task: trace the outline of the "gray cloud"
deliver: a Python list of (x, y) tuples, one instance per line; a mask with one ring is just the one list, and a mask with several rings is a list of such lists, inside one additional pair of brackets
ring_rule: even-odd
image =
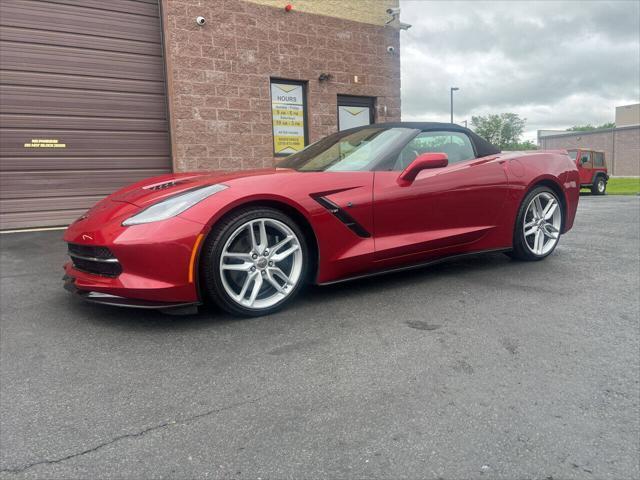
[(640, 1), (599, 2), (595, 1), (495, 2), (452, 2), (401, 0), (402, 19), (414, 25), (408, 32), (401, 32), (403, 119), (447, 120), (449, 111), (449, 86), (461, 87), (454, 98), (456, 122), (478, 114), (512, 111), (528, 118), (528, 138), (534, 136), (534, 130), (540, 128), (563, 128), (580, 123), (598, 124), (613, 121), (615, 105), (638, 102), (640, 95)]

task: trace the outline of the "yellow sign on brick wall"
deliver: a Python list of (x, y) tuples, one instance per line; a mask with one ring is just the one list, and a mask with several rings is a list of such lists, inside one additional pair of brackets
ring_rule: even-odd
[(272, 116), (273, 125), (274, 153), (277, 155), (285, 155), (295, 153), (301, 150), (305, 147), (304, 103), (304, 90), (302, 84), (277, 83), (273, 82), (271, 86)]

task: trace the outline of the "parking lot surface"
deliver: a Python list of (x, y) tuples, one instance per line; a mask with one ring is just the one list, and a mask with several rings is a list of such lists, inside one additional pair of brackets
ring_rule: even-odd
[(574, 229), (562, 238), (556, 252), (544, 262), (518, 263), (501, 254), (485, 255), (417, 271), (327, 287), (312, 287), (287, 310), (269, 317), (239, 320), (213, 310), (188, 318), (86, 304), (63, 291), (61, 279), (65, 250), (60, 231), (1, 235), (1, 245), (1, 441), (0, 478), (381, 478), (640, 479), (640, 318), (640, 197), (582, 197)]

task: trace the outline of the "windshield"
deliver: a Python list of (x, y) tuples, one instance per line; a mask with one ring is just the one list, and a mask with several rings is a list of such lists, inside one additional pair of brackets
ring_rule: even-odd
[(568, 155), (574, 162), (577, 158), (577, 155), (578, 151), (576, 150), (568, 150)]
[(396, 148), (400, 146), (415, 134), (417, 130), (406, 128), (369, 127), (354, 131), (346, 131), (333, 134), (284, 159), (277, 166), (281, 168), (290, 168), (300, 171), (316, 172), (321, 171), (365, 171), (370, 170), (383, 158)]

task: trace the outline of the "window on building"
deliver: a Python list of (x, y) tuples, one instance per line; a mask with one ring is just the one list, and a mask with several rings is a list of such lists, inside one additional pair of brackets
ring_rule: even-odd
[(470, 140), (466, 134), (458, 132), (423, 132), (418, 135), (407, 144), (399, 154), (394, 170), (404, 170), (419, 154), (436, 152), (441, 153), (446, 153), (450, 164), (476, 158), (474, 150)]
[(272, 117), (274, 152), (274, 156), (286, 156), (303, 150), (308, 142), (307, 125), (306, 82), (272, 79), (271, 86)]
[(604, 165), (604, 153), (600, 152), (594, 152), (594, 166), (597, 167), (603, 167)]

